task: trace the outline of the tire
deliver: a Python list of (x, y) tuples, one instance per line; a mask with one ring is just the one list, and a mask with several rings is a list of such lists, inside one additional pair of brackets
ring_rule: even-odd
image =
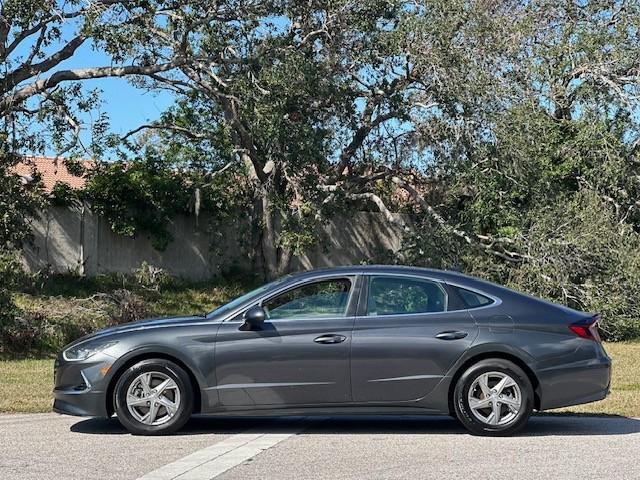
[[(527, 375), (520, 367), (509, 361), (502, 359), (487, 359), (478, 362), (466, 370), (459, 379), (456, 384), (453, 401), (456, 415), (462, 425), (475, 435), (496, 436), (507, 436), (515, 434), (525, 426), (533, 410), (534, 394), (531, 382)], [(470, 405), (472, 401), (475, 408)], [(500, 389), (502, 384), (505, 389)]]
[(128, 431), (135, 435), (161, 435), (173, 433), (183, 427), (193, 412), (194, 398), (193, 389), (188, 375), (182, 368), (170, 361), (162, 359), (149, 359), (138, 362), (122, 373), (117, 382), (114, 391), (114, 399), (115, 411), (120, 422)]

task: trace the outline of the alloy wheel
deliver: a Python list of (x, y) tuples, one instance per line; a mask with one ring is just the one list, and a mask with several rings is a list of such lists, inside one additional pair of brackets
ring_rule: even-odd
[(126, 404), (129, 412), (135, 419), (144, 424), (154, 426), (162, 425), (172, 419), (180, 408), (181, 396), (179, 387), (171, 377), (161, 372), (154, 371), (142, 373), (131, 382), (126, 395)]
[(487, 425), (496, 426), (507, 425), (517, 417), (522, 405), (522, 394), (516, 381), (506, 373), (496, 371), (484, 372), (476, 378), (471, 385), (468, 392), (468, 403), (472, 413), (476, 418)]

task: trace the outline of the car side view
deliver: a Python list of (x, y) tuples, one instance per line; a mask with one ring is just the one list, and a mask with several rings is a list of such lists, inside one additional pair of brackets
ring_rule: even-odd
[(600, 400), (609, 393), (611, 363), (597, 335), (598, 317), (538, 299), (455, 272), (396, 266), (352, 266), (313, 271), (286, 276), (244, 295), (206, 315), (141, 321), (105, 329), (70, 344), (60, 353), (55, 364), (54, 410), (69, 415), (116, 417), (131, 433), (148, 435), (167, 434), (180, 429), (192, 414), (237, 415), (443, 414), (455, 416), (472, 434), (509, 435), (523, 428), (532, 412)]

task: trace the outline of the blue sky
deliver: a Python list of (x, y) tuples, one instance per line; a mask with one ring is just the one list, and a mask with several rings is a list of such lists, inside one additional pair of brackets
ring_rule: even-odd
[[(170, 92), (162, 91), (151, 92), (135, 87), (125, 78), (104, 78), (84, 81), (81, 88), (86, 91), (97, 89), (101, 90), (101, 106), (89, 116), (78, 115), (83, 124), (81, 140), (85, 146), (91, 143), (90, 133), (91, 115), (96, 117), (101, 113), (106, 113), (110, 121), (110, 132), (122, 135), (143, 124), (151, 122), (156, 119), (173, 104), (175, 98)], [(76, 52), (74, 56), (58, 65), (55, 70), (90, 67), (107, 66), (111, 64), (109, 56), (100, 51), (94, 49), (90, 42), (86, 42)], [(57, 151), (51, 147), (42, 152), (24, 152), (34, 154), (56, 155)], [(17, 52), (17, 56), (24, 55), (31, 45), (27, 43)]]
[[(111, 128), (114, 133), (123, 134), (140, 125), (154, 120), (173, 103), (174, 97), (168, 92), (149, 92), (132, 86), (126, 78), (107, 78), (90, 80), (83, 83), (85, 89), (102, 89), (102, 102), (101, 111), (107, 113), (110, 119)], [(101, 52), (93, 49), (90, 43), (86, 43), (77, 51), (75, 56), (64, 64), (65, 68), (77, 68), (110, 65), (110, 58)]]

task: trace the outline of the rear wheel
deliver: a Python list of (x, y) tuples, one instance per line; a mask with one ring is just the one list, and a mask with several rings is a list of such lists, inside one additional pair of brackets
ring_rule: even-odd
[(115, 410), (120, 423), (132, 433), (142, 435), (160, 435), (174, 432), (183, 426), (189, 418), (193, 409), (193, 390), (188, 376), (184, 370), (172, 362), (161, 359), (152, 359), (139, 362), (126, 370), (120, 377), (115, 388)]
[(467, 369), (457, 382), (454, 392), (454, 406), (456, 415), (462, 424), (474, 434), (482, 435), (501, 436), (512, 435), (525, 426), (532, 412), (534, 396), (532, 385), (527, 375), (520, 367), (509, 361), (501, 359), (485, 359)]

